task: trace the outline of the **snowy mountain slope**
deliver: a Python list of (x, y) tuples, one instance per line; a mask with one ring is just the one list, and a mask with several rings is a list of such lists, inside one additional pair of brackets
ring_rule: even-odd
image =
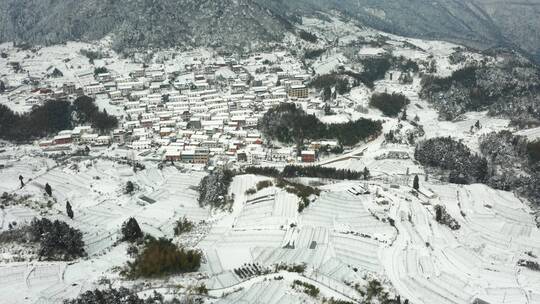
[(132, 1), (101, 1), (95, 0), (82, 2), (73, 0), (67, 1), (34, 0), (22, 1), (2, 0), (0, 6), (7, 8), (0, 13), (0, 41), (21, 41), (42, 44), (51, 44), (74, 40), (93, 40), (100, 39), (109, 34), (113, 34), (116, 48), (121, 49), (132, 47), (162, 47), (187, 45), (194, 46), (220, 46), (237, 47), (259, 42), (279, 40), (291, 26), (286, 19), (249, 0), (204, 1), (184, 0), (148, 1), (144, 0)]
[(387, 32), (418, 38), (444, 40), (454, 42), (481, 49), (502, 46), (520, 49), (538, 61), (540, 57), (540, 35), (537, 30), (540, 26), (538, 19), (540, 11), (540, 0), (518, 1), (468, 0), (433, 1), (415, 0), (406, 1), (378, 0), (302, 0), (289, 3), (287, 9), (293, 8), (305, 13), (337, 11), (368, 26)]
[(536, 30), (540, 25), (537, 17), (540, 12), (539, 0), (516, 1), (467, 0), (435, 1), (413, 0), (409, 1), (377, 0), (307, 0), (291, 1), (275, 0), (265, 1), (261, 0), (215, 1), (174, 0), (156, 1), (141, 0), (122, 2), (93, 0), (82, 2), (72, 0), (66, 1), (38, 0), (0, 0), (0, 7), (5, 8), (0, 13), (0, 41), (22, 41), (41, 44), (64, 42), (70, 40), (96, 40), (113, 32), (117, 48), (162, 46), (216, 46), (237, 47), (259, 42), (278, 41), (300, 20), (299, 16), (332, 12), (349, 17), (365, 25), (384, 31), (418, 38), (447, 40), (478, 48), (505, 46), (521, 50), (538, 60), (540, 55), (540, 35)]

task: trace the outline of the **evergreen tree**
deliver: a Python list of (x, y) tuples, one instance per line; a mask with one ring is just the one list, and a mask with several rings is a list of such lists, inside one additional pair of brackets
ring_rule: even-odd
[(415, 175), (413, 183), (413, 187), (417, 192), (419, 189), (419, 179), (418, 175)]
[(143, 237), (143, 233), (138, 223), (135, 218), (129, 218), (122, 226), (121, 230), (123, 237), (123, 241), (133, 242)]
[(69, 217), (71, 218), (69, 219), (73, 219), (74, 215), (71, 204), (70, 204), (68, 200), (66, 203), (66, 212), (68, 216)]
[(52, 196), (52, 189), (51, 187), (47, 182), (45, 186), (45, 192), (48, 194), (46, 195)]
[(0, 93), (1, 93), (5, 92), (6, 88), (4, 82), (0, 80)]
[(19, 178), (21, 185), (21, 190), (23, 188), (25, 184), (24, 185), (23, 179), (24, 179), (22, 175), (20, 175)]
[(367, 167), (365, 167), (362, 174), (363, 174), (363, 176), (364, 180), (368, 180), (370, 177), (370, 172)]

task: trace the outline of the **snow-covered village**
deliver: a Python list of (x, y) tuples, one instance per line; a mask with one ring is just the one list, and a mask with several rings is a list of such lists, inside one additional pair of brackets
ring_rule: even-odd
[(540, 105), (537, 94), (540, 78), (537, 66), (521, 55), (505, 50), (478, 51), (456, 43), (401, 37), (330, 16), (322, 19), (304, 17), (298, 35), (286, 35), (283, 42), (239, 53), (210, 47), (158, 49), (123, 54), (113, 48), (110, 37), (91, 42), (75, 42), (37, 47), (8, 42), (0, 44), (0, 277), (1, 303), (292, 303), (428, 303), (540, 303)]

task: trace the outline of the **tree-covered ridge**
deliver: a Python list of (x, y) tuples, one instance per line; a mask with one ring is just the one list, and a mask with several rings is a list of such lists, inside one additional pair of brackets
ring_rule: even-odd
[(517, 125), (540, 124), (540, 69), (520, 57), (516, 58), (505, 59), (496, 63), (471, 65), (455, 71), (448, 77), (439, 77), (431, 75), (425, 75), (422, 80), (422, 89), (419, 96), (427, 99), (436, 106), (441, 117), (446, 120), (451, 120), (468, 111), (489, 110), (490, 115), (500, 115), (511, 118)]
[(4, 105), (0, 105), (0, 139), (16, 141), (26, 141), (45, 137), (53, 135), (60, 131), (71, 129), (75, 126), (81, 124), (89, 124), (101, 132), (105, 132), (118, 126), (118, 121), (115, 116), (108, 115), (105, 111), (100, 111), (91, 98), (82, 95), (72, 104), (66, 101), (54, 100), (47, 101), (42, 106), (34, 106), (30, 112), (23, 114), (14, 113), (11, 109)]
[(361, 141), (371, 138), (380, 134), (382, 129), (382, 122), (365, 119), (360, 119), (356, 121), (338, 124), (324, 124), (315, 115), (309, 115), (295, 105), (290, 103), (283, 103), (269, 110), (259, 121), (259, 128), (264, 135), (273, 140), (277, 140), (284, 143), (294, 143), (299, 146), (303, 144), (305, 140), (336, 139), (343, 145), (350, 146), (355, 145)]
[(472, 183), (481, 183), (485, 181), (488, 173), (488, 168), (486, 159), (480, 156), (473, 154), (468, 147), (461, 142), (455, 140), (450, 137), (441, 137), (426, 140), (417, 144), (415, 151), (415, 159), (423, 165), (428, 167), (437, 168), (449, 173), (448, 178), (451, 183), (465, 184)]
[(226, 0), (220, 1), (196, 0), (162, 0), (108, 1), (92, 0), (83, 2), (72, 0), (59, 1), (49, 0), (4, 0), (1, 5), (3, 9), (0, 15), (0, 41), (22, 41), (37, 44), (53, 44), (81, 40), (96, 40), (112, 34), (114, 47), (118, 50), (153, 47), (198, 46), (215, 46), (242, 47), (259, 42), (279, 41), (292, 26), (287, 18), (250, 0)]
[(489, 176), (486, 183), (493, 188), (508, 191), (515, 191), (535, 204), (540, 204), (540, 141), (529, 141), (526, 137), (515, 135), (508, 131), (503, 131), (499, 132), (494, 132), (483, 135), (480, 139), (480, 149), (483, 155), (487, 158), (489, 167)]

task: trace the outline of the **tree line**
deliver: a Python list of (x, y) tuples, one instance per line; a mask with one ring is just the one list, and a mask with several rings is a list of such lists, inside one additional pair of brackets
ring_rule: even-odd
[(324, 178), (342, 180), (356, 180), (361, 178), (364, 176), (364, 172), (359, 172), (346, 169), (338, 169), (330, 167), (312, 166), (304, 166), (288, 165), (281, 171), (272, 167), (256, 167), (252, 166), (244, 168), (243, 171), (246, 174), (250, 174), (266, 176), (277, 178), (313, 177), (314, 178)]
[(12, 141), (26, 141), (45, 137), (53, 135), (63, 130), (68, 130), (79, 124), (89, 123), (95, 128), (101, 132), (105, 132), (118, 126), (118, 121), (115, 116), (108, 115), (106, 111), (100, 111), (91, 98), (82, 95), (72, 104), (67, 101), (59, 100), (50, 100), (39, 106), (35, 106), (28, 112), (23, 114), (15, 113), (8, 107), (4, 105), (0, 105), (0, 139)]

